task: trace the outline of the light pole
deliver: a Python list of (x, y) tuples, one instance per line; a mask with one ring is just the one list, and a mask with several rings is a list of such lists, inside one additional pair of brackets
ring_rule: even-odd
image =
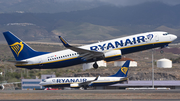
[(153, 53), (154, 49), (152, 49), (152, 87), (154, 90), (154, 58)]

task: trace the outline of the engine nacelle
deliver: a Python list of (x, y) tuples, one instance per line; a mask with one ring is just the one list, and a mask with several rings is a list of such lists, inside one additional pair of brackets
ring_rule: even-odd
[(78, 83), (72, 83), (74, 84), (70, 84), (71, 89), (72, 88), (75, 88), (80, 87)]
[(112, 50), (110, 51), (109, 51), (105, 53), (104, 52), (105, 59), (103, 60), (108, 61), (112, 61), (116, 60), (121, 59), (121, 50)]

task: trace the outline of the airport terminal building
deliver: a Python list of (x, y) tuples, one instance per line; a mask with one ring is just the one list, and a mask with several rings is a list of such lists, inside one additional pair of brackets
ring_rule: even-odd
[(44, 79), (53, 78), (57, 76), (53, 75), (41, 75), (41, 79), (22, 79), (21, 82), (21, 89), (24, 90), (38, 90), (46, 88), (38, 84)]

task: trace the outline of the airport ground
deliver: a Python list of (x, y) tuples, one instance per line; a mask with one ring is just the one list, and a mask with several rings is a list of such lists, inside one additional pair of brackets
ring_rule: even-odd
[(172, 100), (177, 101), (179, 98), (180, 100), (180, 90), (65, 90), (51, 91), (35, 90), (37, 91), (29, 90), (10, 90), (8, 91), (1, 91), (0, 94), (0, 100), (55, 100), (70, 99), (74, 99), (78, 100), (83, 99), (89, 99), (93, 100), (98, 99), (105, 99), (102, 101), (109, 99), (109, 100), (126, 99), (125, 101), (129, 101), (129, 100), (133, 101), (140, 100), (149, 99), (149, 101), (153, 100), (155, 99), (159, 101), (163, 100), (168, 101)]

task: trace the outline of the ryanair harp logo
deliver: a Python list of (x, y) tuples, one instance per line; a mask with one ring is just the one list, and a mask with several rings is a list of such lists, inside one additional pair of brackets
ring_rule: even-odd
[(147, 38), (150, 40), (152, 40), (153, 36), (153, 34), (149, 34), (148, 36), (147, 34)]
[(21, 42), (15, 42), (14, 44), (10, 45), (11, 49), (16, 53), (17, 57), (18, 57), (24, 46), (25, 45)]
[(127, 67), (121, 67), (121, 71), (125, 74), (127, 73), (128, 69)]

